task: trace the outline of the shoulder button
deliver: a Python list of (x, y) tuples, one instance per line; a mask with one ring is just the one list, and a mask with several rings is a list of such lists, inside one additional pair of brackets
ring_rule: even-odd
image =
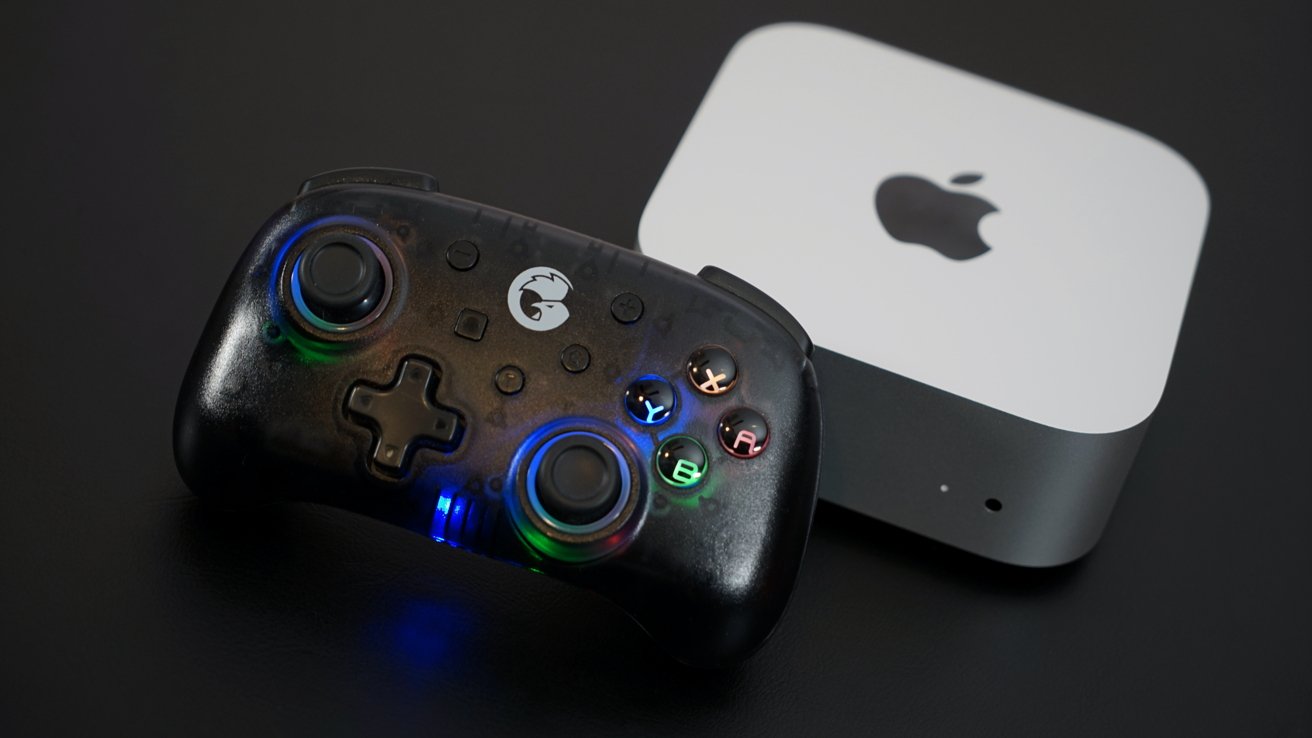
[(697, 275), (708, 282), (721, 288), (760, 310), (770, 317), (790, 334), (807, 357), (812, 354), (813, 346), (811, 339), (801, 325), (790, 313), (771, 297), (749, 283), (730, 273), (714, 266), (706, 266)]
[(298, 195), (304, 195), (315, 190), (335, 185), (368, 184), (403, 187), (428, 192), (438, 192), (438, 184), (436, 178), (431, 175), (414, 171), (385, 168), (348, 168), (325, 172), (313, 176), (302, 183)]

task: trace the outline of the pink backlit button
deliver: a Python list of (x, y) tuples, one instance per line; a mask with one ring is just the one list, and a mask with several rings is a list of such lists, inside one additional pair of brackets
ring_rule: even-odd
[(755, 457), (763, 451), (768, 443), (769, 433), (768, 425), (761, 414), (748, 408), (740, 408), (727, 413), (720, 419), (717, 434), (723, 448), (733, 456), (746, 459)]
[(687, 373), (690, 382), (699, 392), (709, 395), (718, 395), (729, 391), (737, 381), (737, 369), (735, 360), (727, 350), (718, 346), (705, 346), (694, 352), (688, 360)]

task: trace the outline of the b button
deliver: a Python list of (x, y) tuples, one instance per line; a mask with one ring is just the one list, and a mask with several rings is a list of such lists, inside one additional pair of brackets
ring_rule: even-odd
[(718, 395), (730, 391), (736, 382), (737, 376), (736, 362), (727, 350), (718, 346), (706, 346), (693, 353), (687, 364), (687, 373), (690, 381), (697, 390), (708, 395)]
[(675, 436), (663, 442), (657, 450), (656, 461), (657, 471), (664, 482), (676, 488), (690, 488), (700, 483), (705, 475), (708, 467), (708, 459), (705, 449), (693, 438), (686, 436)]

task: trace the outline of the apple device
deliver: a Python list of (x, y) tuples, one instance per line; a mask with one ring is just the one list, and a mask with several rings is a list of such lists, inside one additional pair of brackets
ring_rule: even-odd
[(810, 340), (792, 316), (753, 286), (717, 268), (692, 275), (637, 253), (501, 210), (440, 194), (432, 176), (396, 170), (352, 168), (314, 176), (256, 235), (223, 289), (186, 373), (174, 418), (176, 462), (186, 483), (200, 495), (224, 501), (303, 500), (335, 505), (386, 520), (444, 543), (525, 567), (599, 592), (623, 608), (670, 654), (687, 664), (722, 667), (742, 660), (763, 644), (783, 614), (807, 540), (816, 498), (821, 422)]
[(819, 344), (814, 359), (822, 389), (826, 427), (821, 498), (997, 561), (1035, 567), (1063, 564), (1089, 552), (1104, 528), (1166, 381), (1208, 215), (1208, 194), (1199, 175), (1177, 152), (1135, 130), (850, 33), (814, 25), (791, 23), (757, 29), (738, 42), (724, 63), (656, 187), (642, 217), (638, 241), (643, 252), (686, 269), (712, 259), (781, 301)]

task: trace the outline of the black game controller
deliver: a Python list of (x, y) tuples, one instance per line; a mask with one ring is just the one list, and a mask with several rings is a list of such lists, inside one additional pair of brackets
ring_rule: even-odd
[(637, 253), (512, 214), (440, 194), (431, 176), (395, 170), (353, 169), (317, 175), (260, 231), (235, 268), (207, 324), (182, 387), (173, 430), (177, 464), (188, 485), (202, 495), (229, 500), (295, 499), (325, 503), (372, 515), (458, 547), (520, 565), (597, 591), (621, 606), (673, 656), (686, 663), (712, 667), (741, 661), (762, 645), (780, 619), (800, 565), (816, 501), (821, 423), (810, 341), (797, 322), (772, 300), (732, 275), (709, 267), (696, 277)]

